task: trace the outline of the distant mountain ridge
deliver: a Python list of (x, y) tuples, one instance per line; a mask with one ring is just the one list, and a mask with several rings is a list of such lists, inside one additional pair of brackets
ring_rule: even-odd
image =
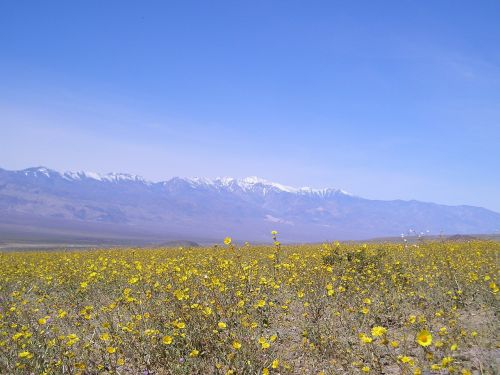
[(395, 200), (391, 201), (371, 200), (355, 196), (339, 189), (294, 188), (255, 177), (239, 179), (225, 177), (216, 179), (175, 177), (167, 181), (157, 182), (148, 181), (139, 176), (124, 173), (60, 172), (43, 167), (38, 167), (15, 171), (0, 169), (0, 236), (13, 232), (64, 235), (108, 236), (139, 238), (155, 238), (159, 241), (180, 240), (219, 239), (227, 235), (243, 240), (264, 241), (269, 239), (269, 230), (278, 229), (284, 241), (318, 241), (340, 239), (358, 239), (382, 236), (394, 236), (412, 229), (433, 233), (462, 234), (492, 233), (500, 229), (500, 214), (483, 208), (468, 206), (448, 206), (425, 202)]
[(31, 177), (62, 178), (69, 181), (93, 180), (101, 182), (135, 182), (142, 183), (147, 185), (158, 184), (168, 185), (171, 181), (178, 180), (184, 181), (198, 187), (213, 188), (219, 189), (226, 188), (233, 191), (238, 188), (244, 190), (252, 190), (256, 187), (261, 187), (260, 192), (265, 194), (270, 189), (276, 189), (284, 192), (302, 194), (311, 194), (324, 195), (334, 193), (350, 194), (342, 190), (328, 188), (326, 189), (315, 189), (307, 187), (296, 188), (269, 181), (255, 176), (248, 177), (241, 179), (237, 179), (229, 177), (220, 177), (213, 179), (194, 177), (196, 178), (187, 178), (175, 177), (169, 180), (155, 183), (146, 180), (141, 176), (124, 173), (113, 173), (101, 174), (93, 172), (83, 171), (74, 172), (70, 171), (63, 173), (43, 167), (35, 167), (17, 171), (10, 171), (17, 174), (22, 173), (27, 177)]

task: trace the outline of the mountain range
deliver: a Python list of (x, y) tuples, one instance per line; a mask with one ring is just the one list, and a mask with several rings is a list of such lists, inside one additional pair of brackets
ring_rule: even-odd
[(497, 232), (500, 228), (500, 214), (483, 208), (463, 205), (451, 206), (417, 201), (392, 200), (388, 201), (365, 199), (338, 189), (293, 188), (254, 177), (241, 179), (227, 178), (210, 179), (177, 177), (161, 182), (152, 182), (134, 175), (120, 173), (100, 174), (88, 172), (60, 172), (43, 167), (13, 171), (0, 169), (0, 237), (19, 238), (30, 236), (42, 238), (75, 238), (148, 241), (159, 243), (163, 241), (186, 240), (205, 242), (219, 241), (227, 235), (241, 241), (269, 241), (271, 230), (278, 230), (283, 241), (294, 242), (360, 239), (384, 236), (398, 236), (411, 230), (415, 233), (448, 234), (484, 234)]

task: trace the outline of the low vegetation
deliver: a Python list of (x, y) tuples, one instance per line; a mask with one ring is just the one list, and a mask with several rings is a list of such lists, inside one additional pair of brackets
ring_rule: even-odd
[(414, 244), (338, 244), (282, 246), (273, 232), (274, 246), (236, 246), (228, 237), (222, 245), (211, 248), (173, 249), (122, 249), (58, 252), (0, 253), (0, 374), (364, 374), (492, 374), (497, 373), (499, 364), (498, 283), (500, 243), (483, 241), (459, 242), (421, 242)]

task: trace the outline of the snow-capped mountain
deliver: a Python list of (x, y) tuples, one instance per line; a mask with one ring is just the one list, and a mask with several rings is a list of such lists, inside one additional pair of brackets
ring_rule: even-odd
[[(229, 177), (217, 178), (213, 180), (202, 178), (184, 178), (183, 180), (190, 182), (193, 186), (212, 187), (210, 188), (236, 190), (240, 189), (245, 191), (258, 192), (264, 194), (270, 191), (279, 191), (296, 194), (304, 194), (323, 195), (335, 193), (350, 194), (342, 190), (330, 189), (315, 189), (308, 187), (295, 188), (266, 180), (255, 176), (252, 176), (241, 179), (237, 179)], [(164, 184), (168, 184), (167, 180)]]
[[(257, 192), (264, 194), (270, 191), (279, 191), (298, 194), (311, 194), (316, 195), (339, 194), (339, 193), (348, 195), (350, 194), (342, 190), (330, 189), (315, 189), (308, 187), (295, 188), (266, 180), (255, 176), (239, 179), (228, 177), (219, 177), (214, 179), (202, 178), (198, 177), (192, 178), (184, 178), (178, 177), (159, 183), (167, 186), (172, 180), (182, 180), (197, 188), (208, 188), (220, 190), (226, 189), (232, 191), (239, 190)], [(86, 171), (69, 171), (62, 173), (43, 167), (37, 167), (14, 172), (21, 173), (28, 177), (62, 178), (71, 181), (93, 180), (103, 182), (137, 182), (149, 185), (154, 184), (140, 176), (124, 173), (112, 173), (102, 174)]]
[(62, 178), (71, 181), (75, 181), (89, 179), (98, 181), (115, 182), (123, 181), (146, 182), (142, 177), (124, 173), (115, 173), (101, 174), (93, 172), (81, 171), (74, 172), (70, 171), (62, 173), (43, 167), (39, 167), (35, 168), (30, 168), (16, 172), (28, 177)]
[(412, 228), (433, 233), (492, 233), (500, 229), (500, 214), (482, 208), (467, 206), (449, 206), (413, 201), (383, 201), (363, 199), (338, 189), (295, 188), (253, 177), (237, 179), (227, 177), (214, 179), (177, 177), (161, 182), (148, 181), (139, 176), (121, 173), (100, 174), (89, 172), (59, 172), (42, 167), (15, 171), (0, 170), (0, 234), (20, 230), (52, 234), (69, 232), (90, 235), (122, 236), (159, 238), (216, 239), (229, 235), (242, 240), (267, 240), (271, 229), (278, 229), (284, 241), (317, 241), (339, 239), (355, 239), (379, 236), (393, 236)]

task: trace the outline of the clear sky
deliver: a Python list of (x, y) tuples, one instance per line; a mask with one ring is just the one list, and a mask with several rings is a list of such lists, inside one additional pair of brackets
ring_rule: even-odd
[(293, 186), (338, 187), (368, 198), (387, 199), (404, 198), (444, 203), (480, 205), (500, 212), (500, 1), (404, 1), (126, 1), (26, 1), (8, 0), (0, 2), (0, 168), (17, 169), (41, 165), (60, 170), (77, 170), (131, 172), (156, 181), (175, 176), (258, 176)]

